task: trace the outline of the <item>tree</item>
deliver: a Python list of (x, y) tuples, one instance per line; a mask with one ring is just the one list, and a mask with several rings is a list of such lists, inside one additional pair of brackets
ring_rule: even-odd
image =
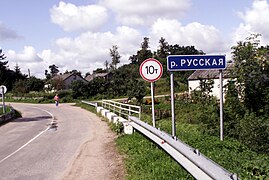
[(18, 64), (16, 64), (16, 66), (14, 68), (15, 79), (17, 80), (20, 79), (26, 79), (27, 75), (23, 75), (21, 72), (20, 68)]
[(26, 84), (27, 84), (27, 80), (21, 80), (21, 79), (17, 81), (14, 83), (13, 89), (14, 93), (18, 94), (19, 92), (19, 95), (22, 95), (29, 92), (27, 89)]
[(111, 50), (110, 48), (110, 55), (112, 59), (111, 65), (112, 69), (115, 69), (113, 70), (117, 69), (117, 64), (121, 63), (120, 62), (120, 59), (121, 57), (118, 51), (118, 46), (114, 45), (113, 45)]
[(87, 84), (81, 81), (74, 81), (74, 83), (73, 81), (71, 85), (72, 91), (72, 95), (74, 99), (80, 98), (81, 97), (86, 98), (88, 97), (88, 93)]
[(137, 60), (138, 64), (140, 64), (145, 60), (152, 57), (153, 55), (153, 54), (149, 49), (148, 51), (149, 47), (149, 38), (145, 37), (144, 36), (144, 40), (141, 44), (141, 47), (142, 49), (138, 51), (137, 52)]
[(259, 34), (253, 34), (244, 41), (237, 42), (237, 45), (232, 47), (232, 52), (234, 64), (234, 68), (230, 71), (232, 77), (236, 77), (234, 80), (234, 84), (230, 85), (227, 94), (227, 105), (225, 109), (227, 114), (224, 116), (229, 119), (226, 124), (229, 128), (233, 128), (235, 129), (234, 133), (229, 133), (230, 136), (237, 138), (242, 142), (254, 150), (268, 153), (269, 141), (269, 131), (268, 133), (269, 125), (268, 116), (269, 104), (269, 52), (269, 46), (259, 46), (260, 43), (258, 39)]
[(52, 78), (50, 72), (49, 74), (48, 70), (45, 70), (45, 75), (47, 80), (51, 79)]
[(129, 59), (131, 62), (131, 64), (137, 64), (138, 62), (138, 60), (137, 55), (133, 55), (129, 57)]
[(59, 71), (57, 66), (53, 64), (54, 65), (50, 65), (49, 68), (50, 69), (50, 73), (52, 76), (53, 77), (57, 75)]
[(45, 70), (45, 75), (47, 80), (48, 80), (56, 76), (59, 72), (58, 67), (54, 64), (49, 66), (50, 72), (50, 74), (48, 70)]
[(2, 49), (0, 49), (0, 69), (1, 71), (6, 70), (7, 70), (7, 66), (6, 66), (8, 62), (9, 61), (4, 61), (6, 58), (5, 54), (2, 53)]
[(261, 35), (255, 34), (243, 41), (238, 42), (236, 46), (232, 47), (232, 52), (234, 63), (234, 67), (231, 72), (233, 77), (237, 77), (236, 82), (240, 98), (246, 108), (251, 112), (264, 113), (268, 107), (269, 97), (269, 46), (264, 47), (259, 45), (259, 41), (256, 39)]
[(38, 91), (38, 92), (43, 90), (44, 86), (44, 81), (40, 79), (33, 76), (32, 76), (27, 80), (26, 87), (27, 87), (27, 91)]
[(237, 88), (236, 87), (236, 82), (233, 80), (229, 80), (227, 85), (225, 85), (226, 92), (225, 95), (224, 118), (225, 120), (224, 125), (225, 129), (229, 129), (229, 131), (224, 131), (225, 135), (226, 136), (235, 138), (239, 138), (239, 134), (240, 134), (238, 130), (240, 127), (239, 128), (240, 121), (244, 116), (245, 113), (243, 108), (242, 104), (239, 99), (239, 93)]
[(130, 88), (127, 93), (128, 95), (128, 99), (132, 99), (134, 96), (137, 100), (137, 104), (140, 104), (141, 106), (144, 96), (145, 98), (146, 92), (146, 86), (144, 82), (145, 81), (139, 81), (136, 79), (135, 79), (131, 81), (130, 80), (129, 85)]
[(159, 41), (159, 49), (157, 51), (157, 57), (161, 58), (166, 59), (169, 54), (169, 46), (168, 41), (167, 43), (163, 37), (161, 37), (161, 39)]
[(8, 61), (4, 61), (6, 58), (5, 54), (2, 53), (2, 49), (0, 49), (0, 83), (3, 84), (6, 78), (4, 77), (6, 77), (7, 69), (7, 65)]

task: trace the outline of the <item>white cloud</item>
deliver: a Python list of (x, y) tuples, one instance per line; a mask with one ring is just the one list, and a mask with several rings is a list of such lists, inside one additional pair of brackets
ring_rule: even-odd
[(251, 8), (246, 10), (245, 12), (238, 12), (239, 16), (243, 21), (236, 30), (233, 35), (233, 37), (235, 41), (239, 41), (243, 40), (247, 37), (252, 33), (258, 33), (262, 34), (262, 40), (265, 44), (269, 42), (269, 18), (268, 20), (269, 14), (269, 5), (267, 1), (265, 0), (254, 0)]
[(73, 4), (69, 3), (66, 3), (61, 1), (58, 6), (53, 6), (53, 7), (50, 11), (51, 15), (51, 19), (53, 23), (57, 24), (62, 27), (65, 31), (77, 31), (75, 30), (82, 31), (88, 30), (95, 31), (97, 30), (106, 22), (107, 18), (107, 12), (105, 8), (101, 6), (97, 5), (77, 6)]
[(42, 61), (42, 59), (37, 53), (35, 49), (31, 46), (24, 46), (24, 48), (22, 52), (18, 53), (16, 53), (16, 52), (12, 50), (8, 50), (6, 54), (9, 60), (12, 61), (17, 61), (25, 63), (33, 63), (33, 62), (37, 63)]
[(101, 4), (111, 9), (116, 13), (118, 21), (124, 25), (144, 25), (151, 24), (157, 19), (160, 17), (167, 18), (182, 18), (182, 17), (189, 8), (190, 6), (190, 0), (148, 0), (144, 1), (130, 0), (102, 0)]
[(184, 26), (178, 21), (174, 19), (158, 19), (151, 27), (150, 39), (156, 40), (153, 44), (159, 43), (157, 42), (163, 36), (169, 44), (178, 44), (181, 46), (195, 46), (195, 49), (202, 50), (206, 53), (216, 53), (223, 52), (227, 51), (227, 48), (223, 40), (222, 40), (220, 32), (213, 26), (203, 25), (197, 22), (190, 23)]

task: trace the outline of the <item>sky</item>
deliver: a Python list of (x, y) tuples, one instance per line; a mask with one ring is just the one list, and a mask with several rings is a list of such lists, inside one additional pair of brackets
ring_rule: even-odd
[(81, 71), (83, 75), (98, 68), (105, 68), (105, 61), (111, 62), (109, 51), (113, 45), (118, 45), (122, 64), (130, 63), (129, 57), (137, 52), (140, 47), (144, 37), (148, 37), (150, 42), (150, 49), (155, 52), (158, 47), (160, 38), (163, 37), (171, 45), (177, 44), (181, 46), (195, 46), (196, 49), (201, 50), (207, 54), (225, 54), (227, 59), (231, 59), (231, 47), (236, 45), (237, 41), (242, 41), (253, 33), (261, 33), (261, 44), (269, 45), (269, 4), (267, 0), (184, 0), (60, 0), (44, 0), (40, 1), (34, 0), (1, 0), (0, 21), (0, 47), (7, 58), (9, 68), (13, 70), (16, 64), (21, 68), (22, 73), (27, 74), (29, 68), (31, 75), (41, 78), (45, 78), (44, 72), (50, 65), (54, 64), (59, 67), (60, 72), (75, 70)]

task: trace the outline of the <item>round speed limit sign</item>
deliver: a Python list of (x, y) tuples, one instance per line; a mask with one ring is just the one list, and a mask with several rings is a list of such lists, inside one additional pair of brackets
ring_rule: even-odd
[(0, 94), (4, 94), (8, 91), (7, 90), (6, 86), (2, 85), (0, 87)]
[(157, 60), (152, 58), (149, 58), (142, 62), (140, 66), (140, 74), (144, 80), (151, 82), (155, 82), (156, 81), (162, 76), (163, 70), (162, 64)]

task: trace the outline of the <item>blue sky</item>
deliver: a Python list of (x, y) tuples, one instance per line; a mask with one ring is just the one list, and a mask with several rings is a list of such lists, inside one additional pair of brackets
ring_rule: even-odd
[(20, 1), (16, 0), (1, 0), (0, 23), (0, 45), (7, 57), (11, 70), (17, 63), (21, 68), (22, 72), (26, 74), (28, 67), (33, 75), (44, 79), (44, 70), (53, 64), (57, 65), (62, 73), (66, 71), (75, 69), (80, 71), (84, 74), (98, 68), (103, 68), (106, 60), (110, 61), (109, 50), (113, 45), (118, 45), (122, 64), (129, 63), (128, 58), (138, 50), (144, 37), (149, 37), (151, 50), (157, 50), (159, 38), (164, 37), (169, 44), (192, 45), (208, 54), (226, 54), (230, 58), (231, 46), (235, 45), (238, 41), (243, 40), (251, 33), (262, 33), (261, 43), (268, 44), (269, 38), (269, 6), (267, 0), (224, 0), (220, 1), (212, 0), (145, 0), (141, 1), (137, 0), (51, 0), (47, 1), (27, 0)]

